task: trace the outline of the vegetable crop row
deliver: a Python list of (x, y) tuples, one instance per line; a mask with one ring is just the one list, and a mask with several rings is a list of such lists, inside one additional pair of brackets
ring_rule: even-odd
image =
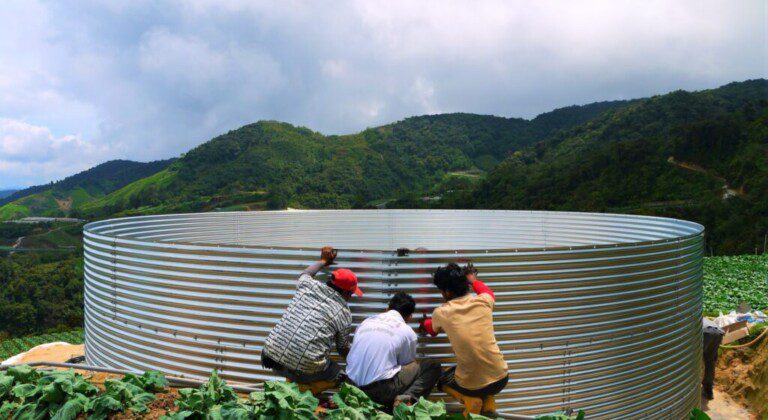
[[(461, 414), (448, 414), (442, 401), (433, 402), (422, 398), (414, 405), (399, 404), (391, 414), (381, 411), (382, 407), (374, 402), (363, 392), (354, 386), (343, 384), (338, 392), (321, 407), (319, 400), (308, 391), (302, 392), (295, 383), (267, 381), (262, 392), (253, 392), (246, 397), (238, 396), (214, 370), (208, 381), (196, 389), (191, 388), (179, 389), (174, 409), (161, 416), (162, 420), (243, 420), (260, 419), (312, 420), (317, 419), (340, 420), (363, 420), (367, 419), (390, 420), (465, 419)], [(120, 379), (105, 379), (103, 390), (88, 382), (88, 378), (73, 371), (39, 371), (26, 365), (10, 367), (6, 372), (0, 372), (0, 419), (39, 420), (73, 420), (79, 418), (103, 420), (116, 413), (129, 412), (135, 417), (146, 416), (151, 413), (151, 405), (156, 399), (155, 393), (168, 392), (168, 381), (161, 373), (147, 372), (141, 375), (128, 374)], [(585, 418), (582, 411), (572, 417), (561, 412), (539, 417), (548, 420), (572, 420)], [(473, 419), (488, 419), (482, 416), (469, 415)]]
[(704, 259), (704, 313), (715, 315), (719, 310), (725, 313), (735, 309), (742, 302), (746, 302), (755, 309), (768, 310), (768, 255), (742, 255), (738, 256), (708, 257)]

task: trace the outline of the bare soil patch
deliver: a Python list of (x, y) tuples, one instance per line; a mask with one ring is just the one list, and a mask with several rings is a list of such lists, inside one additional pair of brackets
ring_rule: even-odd
[(757, 415), (757, 418), (768, 418), (768, 339), (764, 338), (752, 348), (734, 349), (724, 349), (720, 355), (716, 377), (716, 387), (726, 393), (736, 401), (741, 403)]

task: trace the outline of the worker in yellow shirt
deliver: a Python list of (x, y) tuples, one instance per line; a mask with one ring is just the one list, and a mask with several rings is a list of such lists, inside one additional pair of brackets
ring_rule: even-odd
[[(441, 332), (446, 333), (455, 353), (457, 364), (443, 373), (438, 383), (441, 389), (464, 404), (465, 413), (493, 415), (496, 409), (495, 396), (504, 389), (508, 381), (508, 366), (495, 339), (492, 312), (495, 302), (495, 296), (492, 290), (476, 278), (477, 272), (471, 264), (463, 268), (454, 263), (437, 269), (433, 276), (433, 282), (441, 292), (445, 302), (433, 312), (431, 319), (422, 320), (422, 330), (434, 336)], [(471, 287), (475, 294), (468, 293)]]

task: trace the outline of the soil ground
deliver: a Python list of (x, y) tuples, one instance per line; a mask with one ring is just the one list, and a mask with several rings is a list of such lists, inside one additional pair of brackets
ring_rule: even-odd
[[(736, 402), (752, 410), (756, 419), (768, 419), (768, 338), (763, 338), (761, 342), (749, 347), (741, 349), (722, 349), (718, 361), (718, 366), (716, 374), (716, 394), (725, 393)], [(730, 417), (736, 419), (743, 417)]]
[[(754, 348), (736, 349), (724, 349), (719, 357), (716, 379), (715, 399), (711, 401), (703, 401), (701, 408), (714, 420), (735, 420), (768, 419), (768, 339), (765, 339)], [(84, 354), (83, 345), (61, 344), (29, 350), (16, 363), (29, 363), (41, 361), (56, 362), (64, 362), (72, 357)], [(121, 420), (144, 418), (158, 418), (175, 409), (174, 402), (178, 395), (178, 391), (172, 388), (166, 393), (158, 393), (155, 401), (149, 404), (150, 412), (144, 415), (134, 414), (129, 411), (114, 414), (109, 418)], [(91, 377), (90, 381), (101, 388), (106, 379), (122, 377), (122, 375), (95, 372), (81, 371), (83, 375)], [(745, 407), (752, 409), (755, 413), (750, 413)]]
[(720, 389), (716, 388), (715, 391), (715, 398), (710, 401), (702, 400), (701, 409), (705, 411), (710, 417), (713, 420), (745, 420), (758, 419), (755, 415), (749, 412), (742, 404), (735, 401), (726, 393)]

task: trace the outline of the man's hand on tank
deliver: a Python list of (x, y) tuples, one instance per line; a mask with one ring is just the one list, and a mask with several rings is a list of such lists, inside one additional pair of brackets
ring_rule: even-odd
[(478, 271), (474, 266), (472, 262), (470, 262), (466, 265), (465, 270), (467, 274), (466, 276), (467, 280), (471, 283), (475, 281), (476, 279), (476, 275)]
[(321, 249), (321, 261), (327, 266), (332, 264), (337, 256), (337, 250), (330, 246), (326, 246)]

